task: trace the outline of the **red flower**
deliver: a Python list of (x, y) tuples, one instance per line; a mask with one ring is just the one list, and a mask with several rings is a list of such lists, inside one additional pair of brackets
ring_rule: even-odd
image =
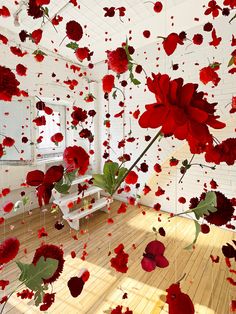
[(44, 204), (45, 205), (49, 204), (51, 198), (52, 192), (52, 188), (53, 190), (54, 186), (53, 184), (43, 183), (36, 188), (37, 192), (37, 196), (39, 205), (41, 208)]
[(236, 157), (236, 138), (228, 138), (221, 143), (216, 145), (217, 146), (210, 145), (207, 147), (205, 156), (205, 160), (208, 162), (212, 162), (216, 164), (221, 164), (219, 163), (225, 162), (229, 165), (233, 165), (235, 163)]
[[(217, 198), (217, 202), (216, 207), (217, 211), (215, 212), (210, 212), (210, 214), (204, 216), (205, 219), (208, 223), (213, 224), (217, 226), (221, 226), (227, 224), (232, 219), (234, 212), (234, 208), (231, 203), (231, 202), (225, 195), (220, 192), (216, 191), (215, 193)], [(205, 199), (206, 193), (202, 193), (200, 197), (200, 199), (196, 198), (192, 198), (190, 201), (191, 204), (190, 209), (194, 208), (198, 205), (201, 200)]]
[(44, 173), (42, 171), (38, 170), (33, 170), (35, 171), (31, 171), (27, 173), (26, 182), (28, 185), (33, 186), (37, 186), (41, 184), (43, 182), (44, 178)]
[(117, 213), (119, 214), (124, 213), (126, 212), (127, 208), (127, 204), (123, 202), (122, 202), (119, 208), (118, 209)]
[(194, 44), (197, 45), (201, 45), (203, 41), (203, 36), (200, 34), (196, 34), (192, 37), (194, 38), (192, 39)]
[(89, 278), (90, 275), (87, 269), (82, 269), (79, 276), (78, 277), (74, 277), (70, 278), (70, 279), (67, 284), (71, 294), (74, 298), (78, 297), (81, 293), (83, 289), (85, 283)]
[(168, 56), (172, 55), (176, 49), (178, 44), (182, 45), (184, 44), (183, 41), (178, 34), (174, 33), (170, 33), (163, 41), (162, 44), (165, 51)]
[(48, 234), (43, 226), (42, 228), (38, 230), (38, 238), (47, 237), (48, 235)]
[(145, 249), (145, 253), (143, 254), (143, 258), (141, 262), (142, 267), (145, 271), (149, 272), (153, 271), (156, 267), (164, 268), (168, 266), (169, 264), (168, 260), (164, 257), (165, 246), (162, 242), (155, 240), (150, 242), (149, 242)]
[(27, 67), (23, 66), (25, 65), (19, 64), (16, 66), (16, 71), (19, 76), (26, 76)]
[(173, 157), (172, 157), (169, 162), (169, 163), (171, 167), (178, 165), (179, 161), (179, 160)]
[(154, 3), (154, 7), (153, 8), (156, 13), (160, 13), (162, 10), (163, 6), (161, 2), (159, 1), (158, 1)]
[(42, 38), (42, 33), (44, 32), (40, 29), (36, 29), (38, 30), (34, 30), (31, 35), (31, 37), (35, 44), (38, 45)]
[(124, 313), (123, 310), (123, 306), (118, 305), (115, 309), (112, 310), (110, 314), (133, 314), (133, 311), (129, 310), (128, 306), (125, 311)]
[(9, 10), (6, 6), (2, 6), (2, 8), (0, 8), (0, 16), (5, 17), (9, 17), (11, 15)]
[(55, 293), (46, 293), (45, 295), (44, 293), (43, 300), (43, 304), (40, 305), (40, 311), (47, 311), (51, 306), (54, 303), (55, 299)]
[(126, 176), (125, 181), (127, 184), (136, 184), (138, 179), (138, 176), (135, 171), (130, 171), (128, 175)]
[(7, 45), (8, 41), (8, 38), (1, 34), (0, 35), (0, 42), (1, 40), (3, 44), (6, 45)]
[(216, 31), (214, 28), (211, 35), (212, 35), (212, 40), (209, 44), (212, 46), (217, 47), (220, 43), (222, 41), (222, 37), (217, 37), (216, 32)]
[(8, 203), (4, 204), (2, 208), (5, 213), (7, 213), (11, 212), (14, 207), (14, 203), (10, 202), (6, 202)]
[(146, 111), (140, 116), (139, 123), (142, 128), (157, 128), (161, 126), (161, 132), (167, 136), (173, 135), (180, 140), (186, 139), (189, 144), (191, 152), (195, 154), (204, 151), (207, 143), (212, 143), (212, 136), (209, 131), (208, 126), (218, 129), (222, 128), (226, 125), (216, 120), (219, 117), (214, 115), (215, 110), (214, 108), (216, 104), (210, 104), (203, 98), (204, 94), (203, 92), (197, 92), (198, 85), (190, 83), (183, 86), (183, 78), (176, 79), (171, 81), (168, 75), (153, 74), (153, 80), (150, 78), (147, 79), (147, 84), (150, 91), (155, 94), (156, 99), (156, 103), (148, 105), (146, 105)]
[(54, 184), (52, 183), (58, 182), (62, 179), (64, 171), (64, 167), (61, 165), (57, 166), (52, 166), (47, 170), (45, 174), (44, 181), (45, 182), (49, 184)]
[(3, 145), (7, 147), (12, 147), (14, 145), (15, 141), (15, 140), (9, 137), (5, 137), (3, 140)]
[(167, 290), (166, 289), (167, 293), (166, 301), (169, 307), (169, 314), (193, 314), (195, 313), (194, 306), (189, 296), (181, 291), (179, 282), (175, 284), (172, 284)]
[(230, 6), (232, 8), (230, 9), (236, 8), (236, 0), (224, 0), (224, 3), (222, 3), (226, 6)]
[(18, 292), (17, 295), (17, 297), (20, 297), (22, 299), (32, 299), (33, 295), (34, 297), (34, 292), (29, 290), (30, 289), (25, 289), (21, 292)]
[(44, 54), (43, 54), (39, 52), (37, 52), (34, 56), (35, 60), (38, 62), (42, 62), (44, 59)]
[(82, 62), (83, 60), (88, 58), (89, 56), (89, 49), (86, 47), (82, 48), (77, 48), (75, 52), (75, 54), (78, 60)]
[(17, 80), (14, 73), (8, 68), (1, 66), (0, 67), (0, 100), (6, 101), (10, 101), (12, 100), (12, 96), (20, 96), (20, 91), (18, 87), (20, 83)]
[(45, 116), (40, 116), (36, 118), (32, 121), (38, 126), (46, 125), (46, 120)]
[(219, 77), (216, 71), (218, 69), (216, 69), (210, 65), (210, 66), (202, 68), (200, 71), (200, 79), (202, 83), (206, 85), (207, 83), (211, 82), (216, 86), (217, 86), (221, 79)]
[(28, 10), (27, 11), (29, 16), (31, 16), (35, 19), (41, 18), (42, 17), (44, 13), (41, 7), (37, 5), (37, 0), (29, 0), (28, 6)]
[(219, 15), (219, 11), (222, 10), (220, 6), (216, 4), (218, 3), (217, 2), (213, 0), (208, 3), (208, 7), (204, 13), (206, 15), (212, 14), (213, 18), (217, 17)]
[(15, 258), (18, 253), (20, 245), (20, 243), (18, 239), (14, 237), (4, 240), (0, 245), (0, 264), (5, 264), (9, 262)]
[(128, 69), (128, 60), (127, 55), (125, 49), (120, 47), (113, 51), (109, 51), (107, 52), (108, 64), (109, 69), (110, 69), (116, 73), (119, 74), (121, 74), (127, 71)]
[(128, 254), (124, 252), (124, 246), (123, 244), (119, 244), (114, 250), (114, 251), (116, 255), (117, 256), (113, 257), (110, 261), (111, 263), (111, 267), (115, 268), (117, 272), (126, 273), (128, 269), (128, 267), (127, 265), (129, 256)]
[(0, 280), (0, 284), (1, 290), (4, 290), (7, 285), (9, 285), (10, 281), (9, 283), (9, 280)]
[(34, 255), (32, 263), (35, 265), (36, 265), (40, 258), (43, 256), (46, 261), (47, 258), (56, 259), (58, 262), (58, 266), (55, 272), (50, 278), (46, 279), (44, 279), (44, 283), (46, 284), (51, 283), (57, 280), (63, 270), (64, 263), (65, 261), (63, 257), (63, 250), (57, 246), (56, 246), (52, 244), (43, 244), (45, 245), (41, 245), (41, 247), (37, 248)]
[(86, 95), (84, 99), (87, 103), (90, 103), (94, 101), (95, 97), (94, 98), (93, 94), (90, 93)]
[(70, 146), (68, 147), (64, 150), (63, 159), (66, 164), (67, 170), (68, 171), (70, 172), (78, 169), (78, 173), (83, 176), (86, 172), (88, 168), (89, 164), (89, 156), (85, 150), (81, 147), (76, 146), (74, 145), (75, 146)]
[(66, 33), (68, 38), (75, 41), (79, 41), (82, 38), (83, 34), (83, 29), (79, 23), (75, 21), (69, 21), (66, 25)]
[(64, 137), (63, 137), (62, 133), (56, 133), (51, 137), (51, 141), (57, 144), (57, 143), (62, 142)]
[(50, 0), (36, 0), (36, 5), (40, 6), (45, 5), (46, 5), (50, 4)]
[(27, 53), (26, 51), (23, 52), (20, 48), (13, 46), (15, 47), (10, 47), (11, 52), (15, 55), (19, 57), (23, 57), (28, 54)]
[(59, 15), (58, 15), (54, 16), (54, 18), (52, 19), (52, 23), (54, 26), (58, 26), (61, 21), (62, 23), (63, 17)]
[(103, 90), (104, 93), (110, 93), (112, 90), (114, 86), (115, 77), (112, 75), (105, 75), (102, 80)]

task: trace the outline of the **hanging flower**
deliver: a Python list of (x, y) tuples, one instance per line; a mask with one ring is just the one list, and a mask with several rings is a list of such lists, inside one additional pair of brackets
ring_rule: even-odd
[(57, 246), (56, 246), (52, 244), (43, 244), (38, 248), (36, 249), (32, 262), (35, 266), (36, 265), (40, 258), (43, 256), (46, 261), (47, 258), (56, 259), (58, 262), (58, 266), (55, 272), (50, 278), (44, 279), (44, 283), (47, 284), (52, 283), (58, 279), (61, 274), (63, 270), (64, 263), (65, 261), (63, 257), (63, 250)]
[(128, 175), (126, 176), (125, 181), (127, 184), (136, 184), (138, 179), (138, 176), (135, 171), (130, 171)]
[(82, 109), (83, 108), (77, 107), (73, 107), (74, 110), (71, 115), (72, 119), (73, 119), (72, 124), (75, 126), (79, 124), (80, 122), (84, 122), (87, 118), (87, 111)]
[(205, 156), (205, 160), (208, 162), (212, 162), (216, 164), (219, 164), (223, 162), (227, 163), (228, 165), (232, 165), (235, 163), (236, 159), (236, 138), (229, 138), (214, 146), (213, 145), (209, 145), (206, 150)]
[(37, 0), (29, 0), (28, 5), (28, 9), (27, 11), (29, 16), (33, 17), (33, 19), (37, 19), (43, 17), (44, 13), (43, 9), (42, 8), (42, 7), (37, 5)]
[(202, 83), (206, 85), (207, 84), (210, 82), (211, 82), (216, 86), (217, 86), (221, 79), (219, 77), (216, 71), (219, 70), (220, 66), (221, 65), (217, 62), (211, 64), (207, 67), (205, 67), (200, 70), (200, 79)]
[(225, 127), (225, 124), (216, 120), (219, 117), (214, 115), (215, 110), (214, 108), (216, 104), (210, 104), (203, 98), (204, 94), (203, 92), (197, 92), (198, 85), (190, 83), (183, 85), (183, 78), (176, 79), (171, 81), (169, 75), (156, 74), (158, 75), (153, 74), (153, 80), (149, 77), (147, 80), (147, 84), (150, 91), (155, 94), (156, 99), (156, 103), (148, 105), (146, 105), (146, 111), (141, 116), (139, 120), (139, 125), (143, 128), (156, 128), (161, 127), (161, 132), (166, 136), (174, 135), (177, 139), (181, 140), (185, 139), (188, 141), (192, 154), (204, 152), (207, 144), (211, 144), (213, 140), (208, 128), (208, 126), (218, 129)]
[(31, 38), (33, 42), (37, 45), (38, 45), (42, 38), (43, 31), (40, 29), (36, 29), (38, 30), (34, 30), (31, 35)]
[(73, 172), (71, 171), (78, 170), (79, 175), (84, 175), (86, 172), (88, 168), (89, 164), (89, 156), (85, 150), (81, 147), (74, 145), (75, 146), (70, 146), (68, 147), (64, 150), (63, 159), (66, 165), (68, 173), (69, 172)]
[(16, 78), (14, 73), (8, 68), (3, 66), (0, 66), (0, 100), (7, 101), (11, 101), (13, 96), (20, 96), (20, 91), (18, 87), (20, 83), (19, 82)]
[(222, 3), (226, 6), (230, 6), (231, 10), (232, 9), (236, 8), (236, 0), (224, 0), (224, 3)]
[(18, 239), (14, 237), (10, 237), (12, 238), (8, 238), (1, 243), (0, 246), (0, 264), (4, 264), (8, 263), (16, 257), (18, 253), (20, 245), (20, 243)]
[(89, 57), (89, 52), (90, 52), (88, 48), (86, 47), (82, 48), (77, 48), (75, 51), (76, 58), (81, 62)]
[(58, 143), (62, 142), (64, 138), (62, 133), (58, 132), (59, 133), (55, 133), (52, 137), (51, 135), (51, 141), (57, 145), (58, 145)]
[(25, 65), (19, 64), (16, 66), (16, 71), (19, 76), (26, 76), (27, 67), (23, 66)]
[(108, 51), (107, 53), (108, 65), (109, 69), (113, 71), (118, 74), (120, 74), (125, 73), (128, 69), (128, 60), (127, 55), (125, 49), (120, 47), (113, 51)]
[(155, 240), (150, 242), (149, 242), (145, 249), (145, 253), (143, 254), (143, 258), (141, 262), (142, 267), (145, 271), (149, 272), (153, 271), (156, 267), (164, 268), (168, 266), (169, 262), (168, 261), (164, 255), (165, 247), (163, 243), (159, 241)]
[(209, 1), (208, 6), (208, 7), (205, 12), (205, 13), (203, 14), (208, 15), (212, 14), (213, 18), (217, 17), (219, 15), (219, 11), (222, 10), (220, 6), (219, 6), (215, 0), (211, 0), (213, 1)]
[(124, 252), (124, 246), (123, 244), (119, 244), (114, 250), (114, 251), (116, 255), (115, 257), (111, 258), (110, 263), (111, 261), (111, 267), (115, 268), (115, 269), (117, 272), (126, 273), (128, 269), (128, 267), (127, 265), (129, 256), (128, 254)]
[(2, 144), (7, 147), (11, 147), (15, 144), (15, 140), (13, 138), (9, 137), (5, 137), (3, 140), (3, 143)]
[(168, 56), (172, 55), (176, 49), (178, 44), (181, 45), (183, 45), (184, 44), (182, 39), (179, 35), (175, 33), (171, 33), (165, 38), (164, 39), (162, 43), (163, 47), (165, 51)]
[(110, 93), (112, 90), (114, 86), (115, 77), (112, 75), (105, 75), (102, 80), (103, 92), (106, 93)]
[(79, 23), (75, 21), (71, 20), (73, 21), (69, 21), (66, 25), (66, 34), (68, 38), (75, 41), (79, 41), (82, 38), (83, 34), (83, 29)]

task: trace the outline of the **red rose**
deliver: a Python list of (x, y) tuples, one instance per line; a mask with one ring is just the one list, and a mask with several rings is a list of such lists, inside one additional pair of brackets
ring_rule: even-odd
[(57, 133), (55, 134), (51, 137), (51, 141), (55, 143), (57, 143), (62, 142), (64, 137), (63, 137), (62, 133)]
[(75, 54), (77, 58), (79, 61), (83, 61), (83, 60), (88, 58), (89, 54), (89, 49), (86, 47), (82, 48), (77, 48), (75, 52)]
[(89, 156), (86, 152), (82, 147), (75, 146), (71, 146), (69, 147), (68, 147), (64, 150), (63, 159), (66, 164), (67, 170), (69, 172), (71, 172), (78, 169), (78, 173), (83, 176), (86, 172), (88, 168), (89, 164)]
[(25, 65), (19, 64), (16, 66), (16, 71), (19, 76), (26, 76), (27, 67), (23, 66)]
[(0, 264), (5, 264), (9, 262), (15, 258), (18, 253), (20, 245), (20, 243), (18, 239), (14, 237), (4, 240), (0, 245)]
[(210, 66), (206, 67), (205, 67), (200, 70), (200, 79), (202, 83), (206, 85), (207, 83), (211, 82), (216, 86), (217, 86), (221, 79), (219, 77), (215, 69)]
[(163, 47), (165, 51), (168, 56), (172, 55), (176, 49), (177, 45), (178, 44), (182, 45), (184, 44), (183, 41), (178, 34), (174, 33), (171, 33), (166, 37), (162, 43)]
[(102, 80), (103, 90), (104, 93), (110, 93), (112, 90), (114, 86), (115, 77), (112, 75), (105, 75)]
[(109, 51), (107, 52), (108, 64), (109, 69), (110, 69), (118, 74), (121, 74), (127, 71), (128, 69), (128, 60), (127, 55), (125, 49), (120, 47), (113, 51)]
[(43, 171), (38, 170), (35, 170), (28, 172), (26, 178), (26, 183), (31, 186), (36, 186), (40, 185), (43, 181), (44, 179), (44, 175)]
[(127, 184), (136, 184), (138, 179), (138, 175), (133, 171), (130, 171), (128, 175), (126, 176), (125, 181)]
[(18, 87), (20, 83), (17, 80), (14, 73), (8, 68), (1, 66), (0, 67), (0, 100), (7, 101), (11, 101), (13, 96), (20, 96), (20, 91)]
[(75, 21), (69, 21), (66, 25), (66, 33), (68, 38), (75, 41), (79, 41), (82, 38), (83, 34), (83, 29), (79, 23)]
[(5, 137), (3, 140), (3, 145), (7, 147), (12, 147), (14, 145), (15, 141), (15, 140), (9, 137)]
[(229, 138), (214, 146), (213, 145), (209, 145), (206, 150), (205, 159), (208, 162), (212, 162), (216, 164), (221, 164), (219, 163), (225, 162), (229, 165), (233, 165), (235, 163), (236, 157), (236, 138)]
[(192, 154), (204, 152), (207, 144), (213, 141), (212, 136), (209, 131), (208, 126), (218, 129), (225, 127), (225, 124), (216, 120), (219, 117), (214, 115), (215, 110), (214, 108), (216, 104), (210, 104), (203, 98), (204, 94), (203, 92), (197, 92), (198, 85), (190, 83), (183, 86), (183, 79), (179, 78), (171, 81), (168, 75), (156, 74), (158, 75), (153, 74), (153, 79), (149, 78), (147, 80), (147, 84), (150, 91), (155, 94), (156, 102), (146, 106), (146, 111), (140, 116), (139, 123), (142, 128), (156, 128), (161, 127), (161, 132), (167, 136), (173, 135), (180, 140), (186, 139), (189, 144)]
[(38, 45), (42, 38), (42, 33), (44, 32), (40, 29), (36, 29), (38, 30), (34, 30), (31, 35), (31, 37), (35, 44)]

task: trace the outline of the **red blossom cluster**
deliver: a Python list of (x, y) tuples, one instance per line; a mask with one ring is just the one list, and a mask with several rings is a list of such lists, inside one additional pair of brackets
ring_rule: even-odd
[(115, 257), (111, 258), (110, 263), (111, 261), (111, 267), (113, 267), (117, 272), (126, 273), (128, 269), (128, 267), (127, 265), (129, 256), (128, 254), (124, 252), (124, 246), (123, 244), (119, 244), (114, 250), (114, 251), (116, 255)]

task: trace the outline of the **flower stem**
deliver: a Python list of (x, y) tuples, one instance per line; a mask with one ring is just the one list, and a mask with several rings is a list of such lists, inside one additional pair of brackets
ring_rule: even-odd
[(120, 186), (127, 176), (138, 163), (146, 153), (149, 149), (154, 143), (161, 134), (162, 134), (161, 131), (159, 131), (148, 145), (141, 154), (135, 161), (132, 165), (123, 176), (117, 183), (117, 185), (115, 187), (111, 196), (115, 195), (114, 194)]

